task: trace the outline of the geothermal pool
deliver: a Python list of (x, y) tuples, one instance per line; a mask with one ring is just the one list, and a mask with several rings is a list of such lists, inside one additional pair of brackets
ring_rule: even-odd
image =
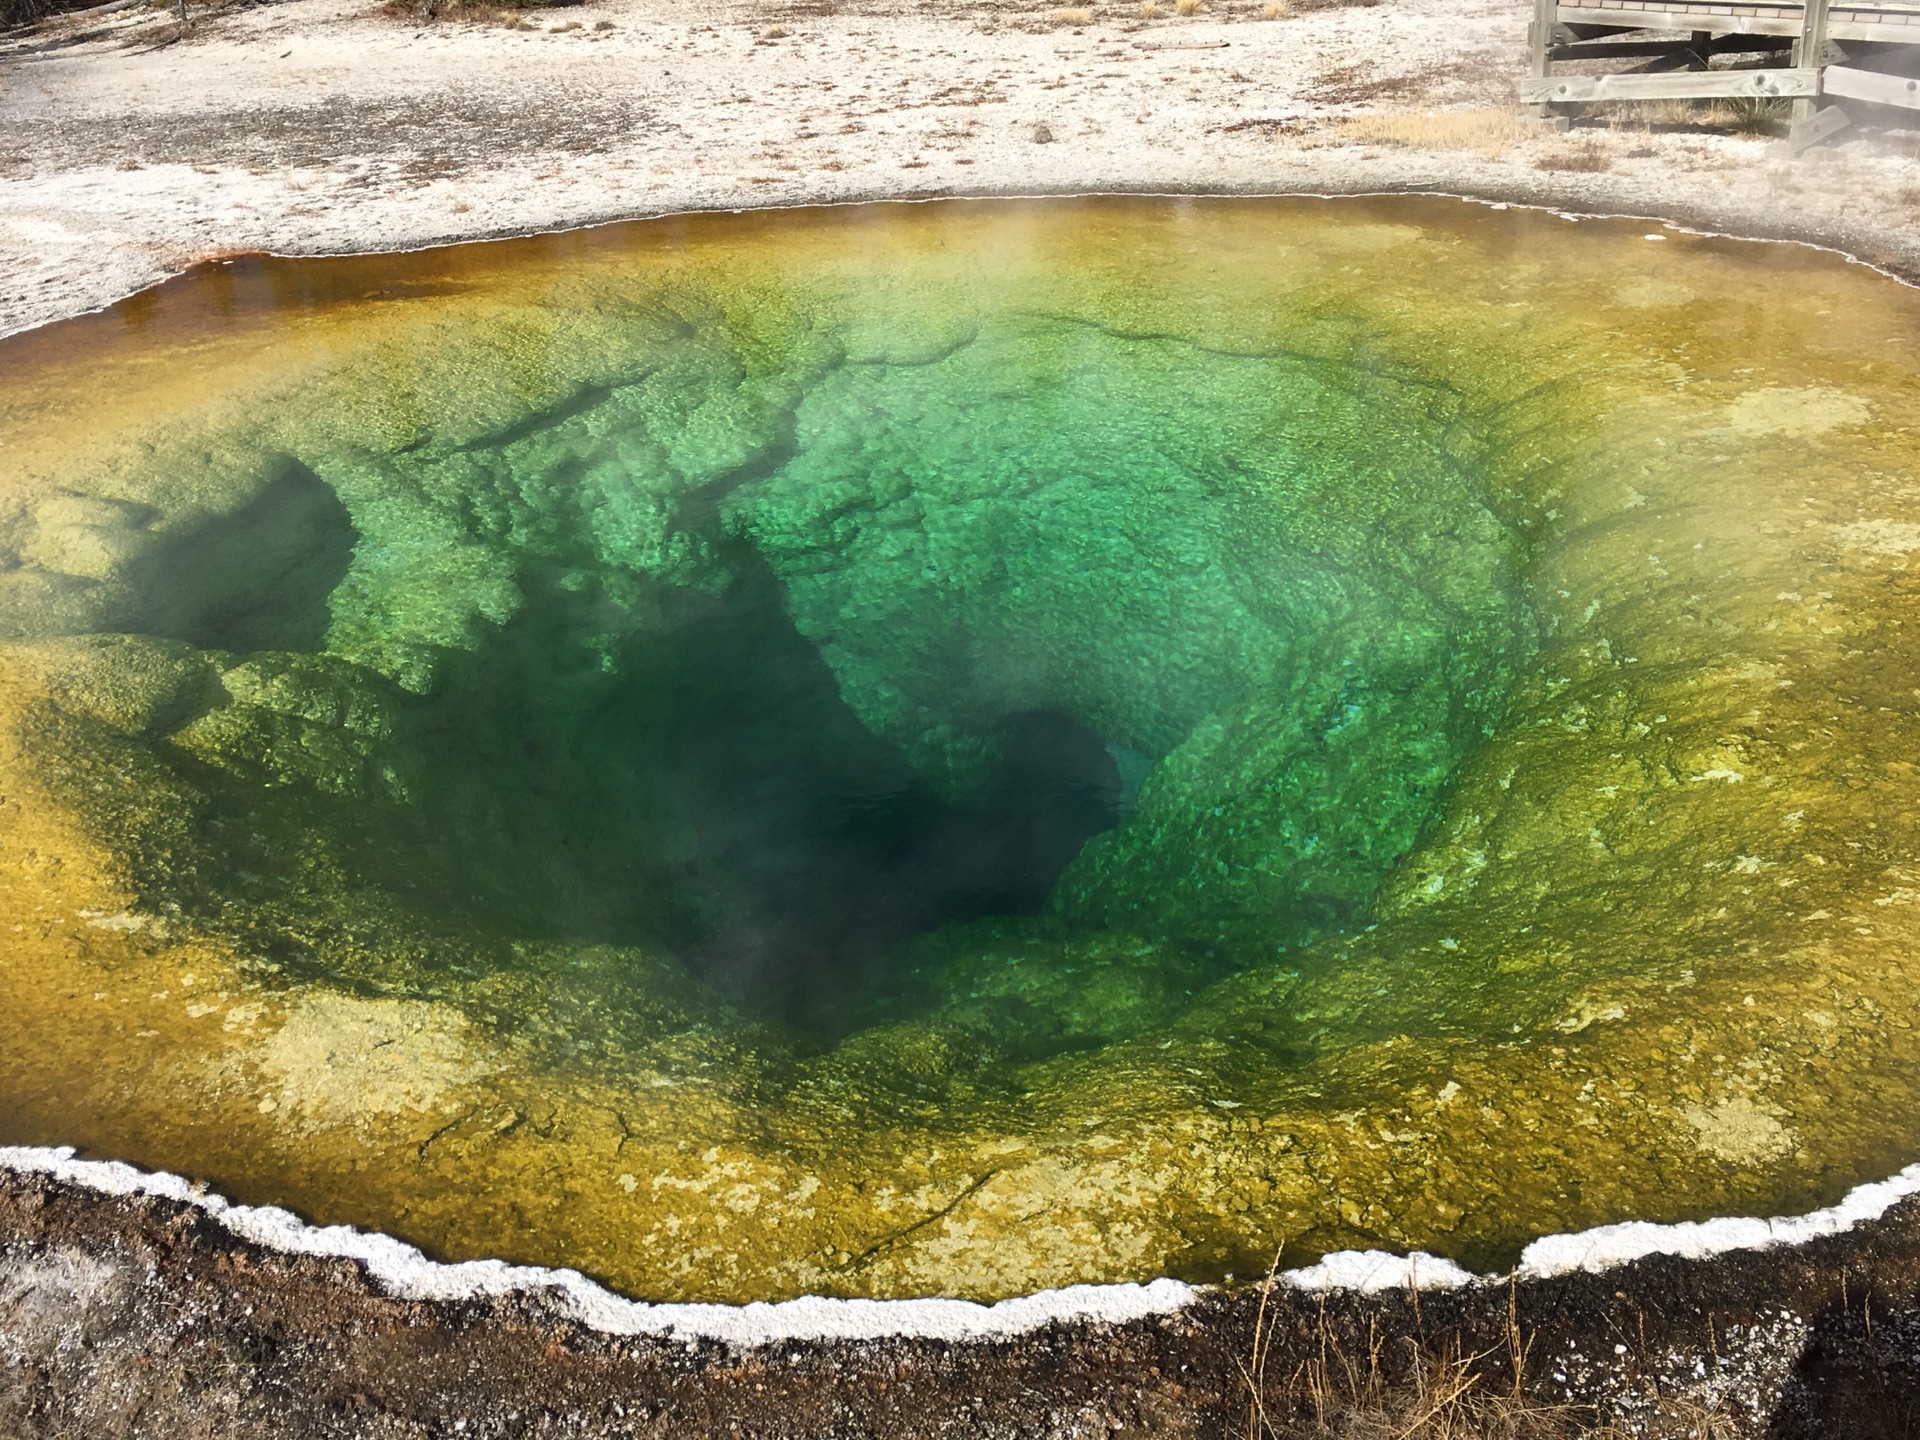
[(872, 207), (689, 218), (374, 259), (234, 260), (0, 349), (0, 1143), (57, 1144), (200, 1177), (239, 1199), (393, 1232), (438, 1254), (575, 1266), (637, 1297), (739, 1301), (803, 1294), (1004, 1296), (1072, 1282), (1243, 1275), (1338, 1248), (1426, 1249), (1486, 1268), (1540, 1234), (1614, 1221), (1804, 1210), (1920, 1155), (1920, 854), (1920, 295), (1839, 256), (1438, 200), (1104, 200)]

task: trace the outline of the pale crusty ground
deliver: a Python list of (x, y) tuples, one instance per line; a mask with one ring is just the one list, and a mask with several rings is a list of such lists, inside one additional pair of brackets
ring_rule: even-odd
[(1909, 274), (1920, 273), (1920, 132), (1861, 128), (1825, 158), (1785, 161), (1763, 139), (1618, 120), (1557, 135), (1528, 131), (1486, 152), (1366, 141), (1342, 129), (1354, 114), (1511, 110), (1527, 15), (1519, 0), (1407, 0), (1331, 6), (1268, 22), (1248, 0), (1215, 0), (1208, 15), (1141, 20), (1133, 6), (1103, 5), (1078, 26), (1047, 5), (936, 0), (596, 0), (581, 8), (532, 12), (532, 30), (479, 21), (393, 19), (363, 0), (287, 0), (205, 13), (183, 39), (161, 13), (140, 9), (93, 22), (56, 21), (0, 42), (0, 334), (100, 306), (211, 254), (258, 249), (295, 254), (394, 249), (679, 210), (898, 197), (1133, 190), (1231, 193), (1424, 189), (1670, 218), (1738, 233), (1819, 239)]

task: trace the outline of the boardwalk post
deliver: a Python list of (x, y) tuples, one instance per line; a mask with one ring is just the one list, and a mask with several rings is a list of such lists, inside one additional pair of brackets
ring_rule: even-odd
[[(1798, 154), (1844, 128), (1848, 122), (1845, 113), (1836, 107), (1821, 108), (1817, 98), (1795, 100), (1787, 141), (1789, 154)], [(1827, 64), (1829, 0), (1804, 0), (1801, 30), (1793, 52), (1795, 67), (1818, 71)]]
[[(1549, 56), (1558, 22), (1557, 0), (1535, 0), (1533, 21), (1530, 27), (1529, 43), (1530, 77), (1543, 80), (1549, 73)], [(1528, 108), (1534, 119), (1557, 124), (1559, 128), (1566, 128), (1567, 122), (1563, 119), (1556, 121), (1550, 103), (1535, 103)]]

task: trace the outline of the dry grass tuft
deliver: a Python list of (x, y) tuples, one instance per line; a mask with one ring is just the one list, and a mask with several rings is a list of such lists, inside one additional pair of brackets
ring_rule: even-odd
[(1758, 97), (1732, 97), (1713, 101), (1668, 100), (1639, 102), (1618, 107), (1608, 118), (1614, 128), (1718, 130), (1753, 136), (1773, 134), (1791, 116), (1791, 102), (1783, 99)]
[(1341, 138), (1365, 145), (1395, 145), (1409, 148), (1435, 150), (1475, 150), (1490, 158), (1501, 155), (1525, 134), (1519, 118), (1511, 109), (1367, 114), (1354, 116), (1341, 125)]
[(1092, 10), (1083, 8), (1069, 8), (1056, 11), (1056, 18), (1060, 23), (1070, 25), (1085, 25), (1091, 23), (1094, 17)]
[(1785, 99), (1754, 97), (1733, 97), (1714, 102), (1708, 109), (1708, 123), (1742, 134), (1756, 136), (1773, 134), (1791, 116), (1791, 102)]
[(786, 38), (791, 34), (785, 27), (777, 24), (772, 24), (762, 28), (759, 32), (759, 38), (766, 40), (776, 40)]
[(1205, 8), (1204, 0), (1176, 0), (1175, 9), (1176, 14), (1183, 17), (1191, 17), (1202, 13)]
[(1565, 145), (1541, 155), (1535, 162), (1537, 169), (1556, 172), (1600, 173), (1612, 170), (1613, 156), (1611, 149), (1595, 138), (1587, 138), (1581, 141)]
[(1260, 14), (1262, 19), (1271, 21), (1287, 18), (1290, 12), (1285, 0), (1269, 0), (1261, 9)]
[(1646, 126), (1685, 126), (1698, 123), (1698, 112), (1694, 102), (1685, 100), (1634, 101), (1615, 110), (1616, 117), (1623, 121), (1635, 121)]
[(1140, 4), (1138, 13), (1141, 18), (1150, 20), (1163, 17), (1167, 12), (1163, 7), (1151, 0), (1147, 0), (1147, 3)]

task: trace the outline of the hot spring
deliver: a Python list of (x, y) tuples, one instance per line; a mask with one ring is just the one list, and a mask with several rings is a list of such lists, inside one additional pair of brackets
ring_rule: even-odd
[(219, 263), (98, 314), (0, 343), (0, 1141), (60, 1145), (200, 1177), (237, 1198), (391, 1232), (439, 1254), (573, 1266), (647, 1299), (1005, 1295), (1073, 1282), (1240, 1275), (1338, 1248), (1425, 1249), (1489, 1267), (1538, 1234), (1609, 1222), (1807, 1209), (1920, 1154), (1920, 833), (1920, 295), (1831, 255), (1447, 202), (1101, 200), (873, 207), (682, 219), (385, 258)]

